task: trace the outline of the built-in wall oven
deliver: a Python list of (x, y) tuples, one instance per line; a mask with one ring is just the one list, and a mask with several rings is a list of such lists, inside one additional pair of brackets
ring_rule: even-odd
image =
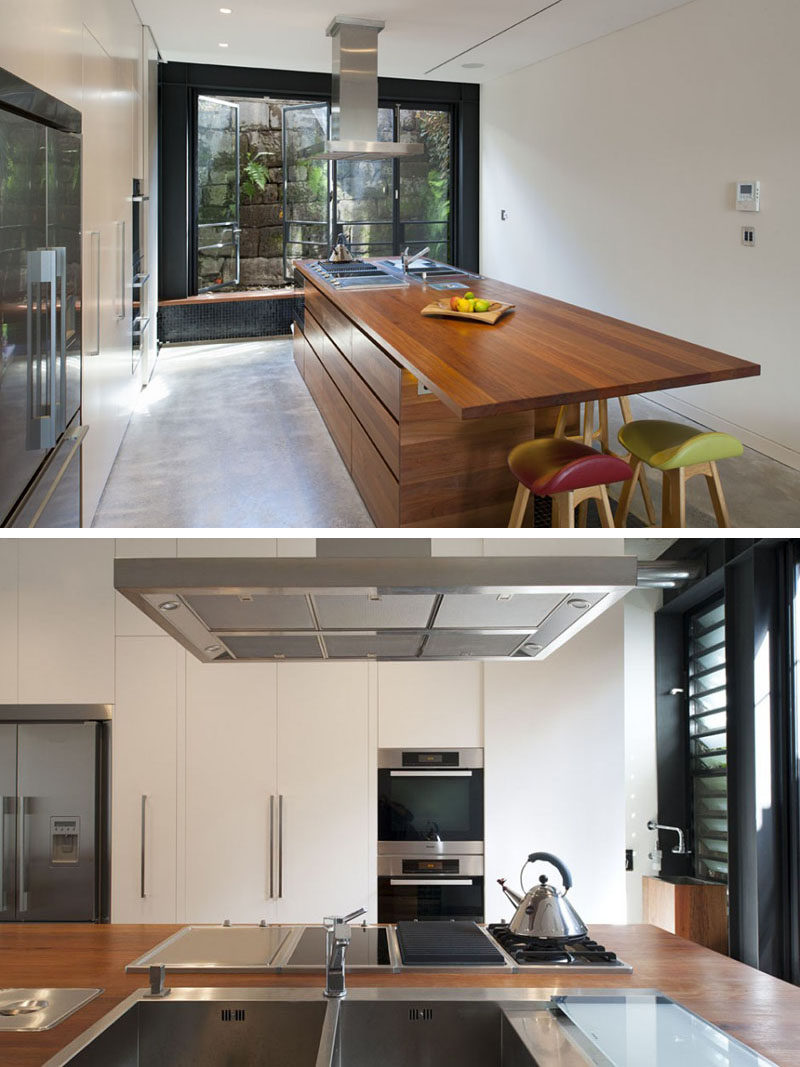
[(483, 750), (475, 749), (381, 749), (378, 755), (378, 868), (379, 922), (393, 922), (409, 919), (470, 919), (482, 922), (484, 911), (483, 829), (484, 816)]

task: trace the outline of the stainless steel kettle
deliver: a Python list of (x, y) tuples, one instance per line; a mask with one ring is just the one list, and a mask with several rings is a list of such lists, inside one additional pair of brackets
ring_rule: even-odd
[[(520, 882), (524, 897), (509, 889), (504, 878), (497, 879), (503, 891), (517, 909), (509, 925), (510, 931), (517, 936), (538, 939), (565, 941), (587, 936), (587, 928), (566, 898), (566, 894), (573, 884), (570, 872), (560, 859), (548, 852), (534, 852), (529, 855), (520, 872)], [(537, 886), (525, 892), (521, 881), (526, 865), (540, 860), (548, 862), (556, 868), (561, 876), (563, 884), (563, 892), (548, 884), (547, 875), (541, 875)]]

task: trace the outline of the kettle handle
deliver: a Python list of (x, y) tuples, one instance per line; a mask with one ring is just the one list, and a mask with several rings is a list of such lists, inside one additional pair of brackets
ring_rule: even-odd
[(540, 860), (548, 862), (556, 868), (561, 876), (565, 894), (572, 886), (572, 880), (570, 872), (564, 863), (557, 857), (553, 854), (548, 852), (534, 852), (529, 855), (527, 862), (532, 863)]

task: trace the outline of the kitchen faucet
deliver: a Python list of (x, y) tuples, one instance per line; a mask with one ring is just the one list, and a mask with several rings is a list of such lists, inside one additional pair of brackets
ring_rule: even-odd
[(430, 247), (428, 246), (413, 255), (409, 255), (409, 247), (407, 246), (402, 254), (401, 259), (404, 273), (408, 273), (409, 267), (411, 263), (424, 256), (430, 251)]
[(688, 855), (690, 854), (685, 845), (685, 838), (683, 830), (678, 827), (659, 824), (654, 819), (650, 819), (647, 823), (647, 828), (652, 831), (668, 830), (674, 832), (678, 835), (678, 844), (671, 849), (672, 854), (679, 855)]
[(366, 909), (362, 907), (343, 917), (327, 917), (322, 920), (326, 931), (326, 981), (324, 996), (328, 998), (342, 998), (346, 996), (345, 975), (345, 962), (346, 950), (350, 943), (351, 932), (349, 924), (357, 917), (366, 913)]

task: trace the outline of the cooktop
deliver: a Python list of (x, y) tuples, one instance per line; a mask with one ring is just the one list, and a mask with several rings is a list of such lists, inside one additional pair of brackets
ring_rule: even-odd
[[(351, 926), (351, 938), (346, 957), (346, 965), (348, 969), (360, 966), (366, 967), (391, 966), (386, 928), (380, 927), (366, 927), (360, 926)], [(310, 926), (305, 929), (283, 968), (302, 967), (324, 968), (326, 956), (326, 933), (324, 927), (314, 927)]]
[(612, 969), (624, 973), (631, 973), (634, 968), (617, 958), (616, 954), (588, 937), (572, 940), (527, 938), (513, 934), (506, 923), (496, 923), (487, 925), (487, 932), (511, 958), (520, 970), (532, 970), (566, 969), (585, 972), (594, 972)]

